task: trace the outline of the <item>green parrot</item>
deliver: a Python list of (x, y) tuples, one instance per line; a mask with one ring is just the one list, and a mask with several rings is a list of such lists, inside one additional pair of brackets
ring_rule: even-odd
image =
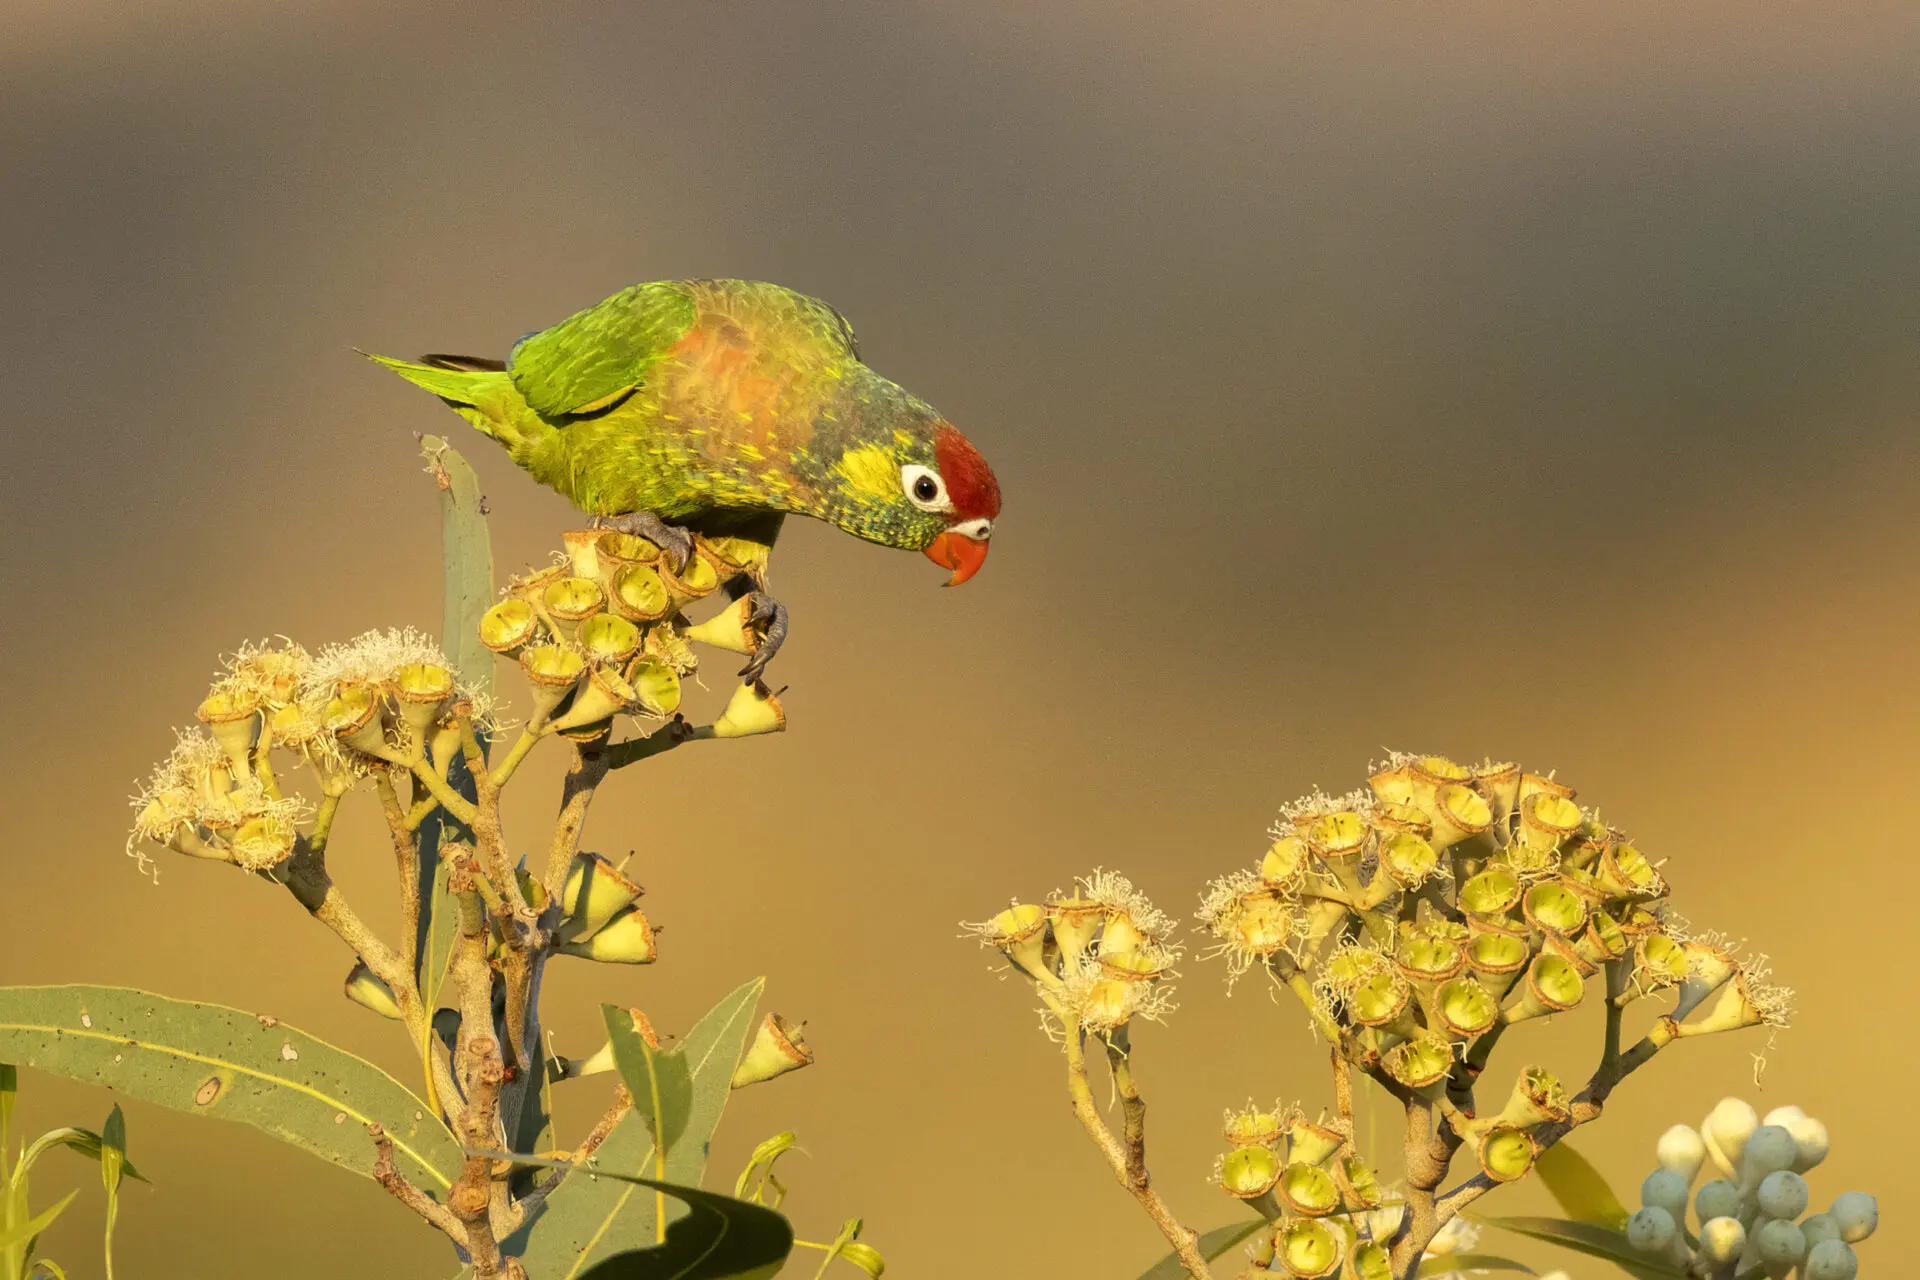
[(506, 449), (518, 465), (609, 527), (650, 538), (665, 550), (677, 572), (692, 551), (691, 530), (746, 539), (762, 548), (750, 576), (751, 613), (765, 637), (742, 676), (757, 679), (788, 633), (786, 608), (765, 592), (765, 556), (789, 513), (820, 518), (870, 542), (922, 552), (952, 573), (948, 585), (965, 582), (982, 566), (1001, 503), (996, 477), (978, 450), (939, 413), (863, 363), (849, 322), (829, 305), (777, 285), (733, 279), (640, 283), (514, 344), (505, 361), (439, 354), (411, 361), (369, 357), (437, 396)]

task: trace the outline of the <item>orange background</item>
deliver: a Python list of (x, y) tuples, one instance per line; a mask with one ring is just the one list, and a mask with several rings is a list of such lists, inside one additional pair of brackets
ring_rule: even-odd
[[(1862, 1253), (1875, 1274), (1914, 1253), (1915, 1048), (1909, 817), (1916, 799), (1920, 326), (1920, 19), (1911, 5), (1007, 5), (411, 8), (28, 0), (0, 19), (0, 332), (6, 356), (0, 543), (6, 560), (1, 979), (118, 982), (265, 1011), (404, 1071), (400, 1037), (338, 995), (344, 953), (282, 893), (225, 869), (165, 856), (156, 886), (121, 856), (126, 794), (187, 720), (221, 652), (277, 632), (316, 646), (376, 626), (438, 621), (435, 506), (411, 434), (448, 432), (482, 472), (502, 571), (542, 560), (569, 513), (452, 416), (348, 350), (492, 352), (633, 280), (704, 274), (771, 278), (829, 299), (853, 318), (870, 361), (960, 422), (998, 468), (1007, 507), (982, 577), (949, 594), (930, 565), (808, 525), (783, 542), (775, 579), (793, 611), (788, 736), (685, 750), (606, 787), (586, 843), (635, 858), (665, 955), (646, 971), (563, 962), (549, 990), (561, 1052), (590, 1051), (598, 1001), (638, 1004), (678, 1031), (737, 981), (768, 973), (771, 1007), (807, 1023), (819, 1065), (734, 1100), (709, 1181), (727, 1187), (753, 1142), (790, 1126), (811, 1153), (784, 1168), (801, 1232), (822, 1239), (855, 1213), (900, 1276), (1135, 1275), (1160, 1244), (1073, 1125), (1027, 990), (997, 978), (955, 925), (1108, 865), (1184, 918), (1207, 879), (1256, 858), (1276, 807), (1316, 784), (1345, 789), (1387, 745), (1554, 767), (1667, 866), (1681, 911), (1765, 949), (1801, 1007), (1753, 1089), (1754, 1033), (1676, 1047), (1631, 1081), (1580, 1146), (1632, 1193), (1660, 1130), (1730, 1091), (1824, 1117), (1836, 1144), (1813, 1192), (1877, 1191), (1888, 1222)], [(119, 1236), (122, 1276), (448, 1275), (444, 1244), (379, 1191), (256, 1133), (131, 1104), (131, 1154), (157, 1185), (132, 1191)], [(1254, 1096), (1328, 1103), (1320, 1056), (1296, 1010), (1190, 956), (1171, 1024), (1137, 1035), (1158, 1185), (1197, 1227), (1236, 1217), (1206, 1178), (1222, 1108)], [(335, 842), (342, 881), (366, 914), (391, 931), (378, 833), (363, 800)], [(1537, 1059), (1572, 1074), (1599, 1034), (1592, 1010), (1504, 1045), (1495, 1072)], [(101, 1092), (29, 1074), (21, 1112), (31, 1130), (105, 1115)], [(87, 1191), (47, 1241), (75, 1277), (97, 1275), (98, 1194)], [(550, 758), (515, 787), (514, 830), (537, 840), (557, 777)], [(37, 1199), (96, 1182), (90, 1166), (52, 1158)], [(576, 1132), (605, 1097), (595, 1080), (561, 1103)], [(1486, 1202), (1511, 1212), (1545, 1207), (1531, 1186)]]

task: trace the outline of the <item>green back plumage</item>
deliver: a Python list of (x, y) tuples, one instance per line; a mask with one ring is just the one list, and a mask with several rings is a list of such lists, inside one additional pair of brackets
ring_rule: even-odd
[(906, 501), (899, 483), (904, 463), (934, 466), (934, 433), (947, 425), (935, 411), (862, 363), (851, 327), (833, 307), (777, 285), (746, 281), (706, 280), (638, 284), (516, 344), (503, 369), (450, 368), (373, 358), (442, 399), (506, 447), (518, 464), (590, 513), (609, 515), (644, 509), (671, 521), (716, 524), (760, 514), (797, 513), (827, 519), (857, 535), (894, 546), (923, 548), (946, 522)]

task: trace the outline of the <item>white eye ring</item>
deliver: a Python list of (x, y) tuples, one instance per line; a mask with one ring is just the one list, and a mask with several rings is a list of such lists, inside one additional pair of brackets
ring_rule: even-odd
[(914, 505), (925, 511), (945, 513), (952, 510), (944, 482), (937, 471), (925, 466), (916, 464), (906, 464), (901, 467), (901, 481), (903, 492)]
[(948, 531), (976, 541), (986, 541), (991, 537), (992, 525), (991, 521), (985, 518), (979, 518), (951, 525)]

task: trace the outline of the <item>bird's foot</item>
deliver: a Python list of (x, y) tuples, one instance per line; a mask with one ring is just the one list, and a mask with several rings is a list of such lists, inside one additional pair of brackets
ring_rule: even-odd
[(593, 518), (594, 526), (644, 538), (659, 546), (668, 559), (668, 566), (676, 576), (682, 573), (694, 552), (693, 536), (686, 527), (667, 524), (650, 512), (638, 511), (618, 516), (597, 516)]
[(761, 678), (767, 666), (783, 644), (789, 630), (789, 614), (786, 606), (764, 591), (754, 590), (746, 597), (750, 602), (748, 617), (748, 624), (761, 632), (760, 642), (748, 664), (739, 671), (740, 677), (750, 682)]

